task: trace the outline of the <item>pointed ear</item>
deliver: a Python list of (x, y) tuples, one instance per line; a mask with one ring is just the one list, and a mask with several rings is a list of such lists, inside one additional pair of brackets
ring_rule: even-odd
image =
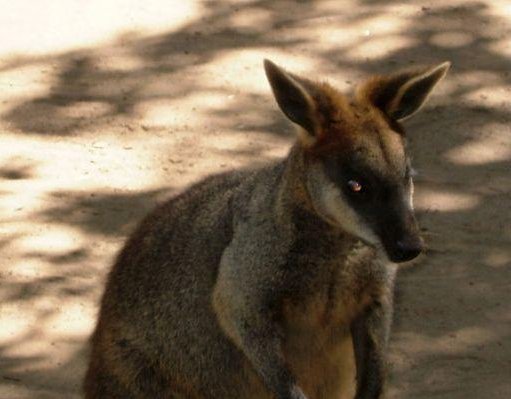
[(401, 120), (409, 117), (420, 109), (435, 86), (446, 74), (450, 67), (450, 62), (445, 62), (436, 66), (420, 70), (404, 72), (393, 75), (373, 78), (363, 85), (360, 92), (363, 96), (393, 119), (397, 120)]
[(265, 59), (264, 64), (265, 71), (273, 92), (275, 98), (281, 110), (290, 120), (303, 128), (313, 138), (316, 134), (317, 129), (316, 110), (315, 101), (309, 92), (301, 79), (287, 72), (269, 60)]

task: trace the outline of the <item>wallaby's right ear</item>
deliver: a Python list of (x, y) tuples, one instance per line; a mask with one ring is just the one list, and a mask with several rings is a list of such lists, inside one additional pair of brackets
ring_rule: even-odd
[(273, 92), (275, 98), (280, 108), (289, 119), (303, 128), (310, 135), (309, 139), (313, 139), (317, 132), (318, 126), (317, 126), (315, 102), (304, 85), (300, 83), (299, 79), (288, 73), (269, 60), (265, 59), (264, 64), (265, 71)]

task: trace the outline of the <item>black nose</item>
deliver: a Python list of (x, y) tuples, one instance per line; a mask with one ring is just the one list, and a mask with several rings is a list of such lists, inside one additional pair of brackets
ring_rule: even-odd
[(411, 260), (415, 258), (422, 252), (423, 248), (423, 244), (422, 240), (418, 237), (409, 237), (396, 241), (396, 246), (393, 252), (390, 257), (391, 261), (398, 263), (407, 261)]

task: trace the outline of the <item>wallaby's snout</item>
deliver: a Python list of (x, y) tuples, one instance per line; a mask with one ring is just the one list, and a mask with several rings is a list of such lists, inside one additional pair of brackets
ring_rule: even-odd
[(417, 223), (412, 214), (408, 223), (409, 225), (403, 229), (399, 229), (402, 231), (398, 235), (392, 234), (382, 237), (382, 242), (389, 258), (392, 262), (399, 263), (409, 261), (417, 257), (423, 251), (424, 245), (423, 241), (419, 234)]
[(413, 209), (405, 198), (400, 199), (397, 195), (390, 204), (383, 204), (383, 210), (380, 214), (380, 218), (376, 217), (376, 224), (374, 228), (385, 251), (388, 257), (392, 262), (399, 263), (409, 261), (417, 257), (423, 251), (424, 243), (419, 233), (419, 228)]
[(415, 258), (422, 252), (423, 248), (423, 242), (421, 238), (417, 235), (405, 236), (402, 240), (398, 240), (396, 244), (397, 250), (394, 254), (394, 258), (393, 261), (398, 263), (407, 261), (411, 260)]

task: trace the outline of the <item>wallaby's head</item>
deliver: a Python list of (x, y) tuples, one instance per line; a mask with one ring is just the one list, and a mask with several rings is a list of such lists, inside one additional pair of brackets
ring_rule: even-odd
[(429, 68), (400, 72), (385, 76), (374, 76), (359, 86), (351, 99), (346, 97), (326, 83), (316, 83), (287, 72), (265, 59), (265, 70), (277, 102), (284, 114), (299, 127), (299, 141), (305, 164), (304, 184), (315, 211), (319, 216), (369, 244), (383, 248), (391, 261), (402, 262), (410, 260), (419, 255), (423, 247), (413, 209), (412, 197), (413, 193), (412, 170), (406, 146), (406, 136), (400, 121), (414, 114), (423, 104), (434, 87), (446, 74), (450, 66), (448, 62)]

